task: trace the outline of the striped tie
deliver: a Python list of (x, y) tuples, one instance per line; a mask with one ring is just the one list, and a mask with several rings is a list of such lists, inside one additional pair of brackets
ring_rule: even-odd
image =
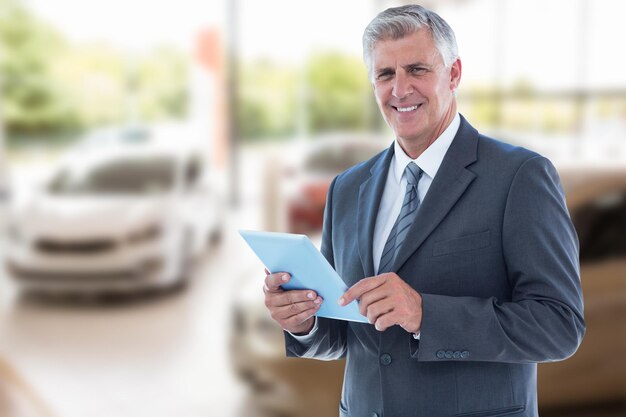
[(394, 225), (385, 244), (378, 269), (378, 274), (389, 272), (388, 268), (390, 268), (396, 255), (398, 250), (402, 245), (407, 235), (420, 203), (417, 191), (417, 186), (423, 172), (414, 162), (410, 162), (405, 169), (404, 173), (407, 180), (407, 187), (402, 207)]

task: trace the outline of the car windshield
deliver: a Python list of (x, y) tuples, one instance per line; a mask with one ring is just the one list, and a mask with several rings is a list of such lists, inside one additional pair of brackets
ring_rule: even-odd
[(334, 174), (342, 172), (359, 163), (369, 159), (381, 151), (379, 148), (371, 146), (330, 146), (319, 150), (312, 155), (305, 163), (305, 170), (310, 173), (327, 174)]
[(59, 172), (50, 183), (49, 191), (54, 194), (157, 194), (166, 192), (174, 185), (175, 175), (174, 162), (172, 158), (164, 157), (157, 158), (130, 158), (111, 161), (82, 171), (67, 169)]
[(129, 128), (115, 130), (111, 129), (94, 132), (87, 137), (84, 143), (85, 146), (99, 146), (121, 144), (141, 144), (147, 142), (151, 139), (151, 131), (145, 128), (139, 127), (127, 127)]

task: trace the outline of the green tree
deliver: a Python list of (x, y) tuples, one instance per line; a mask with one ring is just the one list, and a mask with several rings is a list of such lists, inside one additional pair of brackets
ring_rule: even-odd
[(70, 47), (60, 59), (51, 64), (55, 76), (63, 87), (65, 93), (79, 113), (81, 125), (87, 127), (97, 125), (119, 123), (130, 120), (148, 122), (182, 117), (186, 114), (188, 103), (188, 62), (183, 53), (173, 48), (159, 47), (142, 54), (127, 54), (102, 42)]
[(264, 138), (279, 138), (301, 133), (314, 135), (325, 131), (338, 130), (364, 130), (373, 127), (372, 117), (379, 117), (378, 112), (374, 110), (375, 106), (365, 67), (359, 58), (333, 52), (315, 53), (301, 70), (264, 60), (242, 63), (240, 72), (237, 117), (240, 136), (247, 140), (256, 140)]
[(188, 91), (188, 61), (183, 53), (175, 48), (159, 47), (142, 54), (131, 55), (105, 44), (72, 45), (65, 41), (55, 29), (38, 19), (18, 0), (0, 0), (0, 98), (2, 102), (3, 117), (8, 136), (30, 136), (51, 137), (57, 134), (102, 124), (119, 123), (132, 118), (138, 121), (152, 121), (182, 117), (187, 113)]
[(372, 113), (372, 94), (365, 67), (360, 58), (354, 57), (332, 52), (314, 54), (307, 65), (306, 76), (309, 91), (307, 104), (309, 127), (311, 133), (333, 130), (359, 130), (368, 129), (372, 124), (370, 120)]
[(298, 78), (298, 72), (292, 68), (278, 65), (266, 60), (258, 60), (258, 61), (243, 63), (240, 70), (238, 94), (237, 119), (239, 136), (245, 140), (273, 139), (285, 137), (295, 133), (297, 124), (298, 106), (297, 94)]
[(163, 46), (154, 49), (146, 56), (140, 59), (137, 65), (138, 99), (139, 113), (142, 119), (151, 121), (166, 118), (179, 118), (185, 115), (188, 109), (188, 70), (189, 64), (185, 56), (178, 50), (171, 47)]
[(124, 84), (125, 64), (124, 58), (119, 51), (105, 44), (91, 44), (68, 47), (57, 60), (49, 63), (53, 75), (63, 90), (65, 99), (70, 102), (72, 107), (76, 110), (80, 125), (84, 128), (96, 125), (118, 123), (125, 119), (129, 106), (125, 99), (126, 89)]
[(52, 77), (49, 64), (65, 46), (63, 39), (56, 31), (33, 16), (17, 0), (1, 0), (0, 5), (0, 97), (2, 101), (4, 123), (8, 133), (35, 133), (57, 129), (67, 129), (75, 127), (77, 123), (77, 115), (64, 97), (62, 90)]

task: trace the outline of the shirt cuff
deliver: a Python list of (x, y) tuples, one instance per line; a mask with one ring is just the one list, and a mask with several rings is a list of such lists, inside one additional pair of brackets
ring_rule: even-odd
[(290, 332), (288, 332), (289, 334), (297, 340), (301, 342), (306, 342), (312, 339), (314, 335), (318, 329), (317, 317), (314, 316), (314, 325), (310, 332), (308, 334), (304, 335), (297, 335)]

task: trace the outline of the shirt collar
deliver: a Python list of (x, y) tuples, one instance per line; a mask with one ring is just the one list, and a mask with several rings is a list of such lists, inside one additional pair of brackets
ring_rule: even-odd
[(399, 144), (397, 140), (394, 141), (394, 156), (392, 162), (392, 170), (396, 181), (399, 185), (406, 167), (411, 161), (415, 162), (422, 171), (432, 179), (436, 174), (448, 149), (452, 142), (460, 126), (460, 116), (457, 112), (451, 123), (437, 139), (416, 159), (411, 159), (404, 151)]

